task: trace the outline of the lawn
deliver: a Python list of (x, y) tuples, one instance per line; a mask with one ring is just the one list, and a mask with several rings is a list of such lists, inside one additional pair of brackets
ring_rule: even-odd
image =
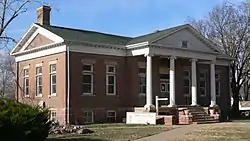
[(140, 138), (150, 136), (171, 129), (171, 127), (167, 127), (163, 125), (135, 125), (117, 124), (99, 124), (95, 125), (88, 125), (87, 128), (93, 131), (94, 131), (94, 133), (85, 135), (63, 136), (49, 136), (48, 141), (126, 141), (138, 139)]
[(227, 124), (223, 124), (219, 125), (206, 125), (204, 126), (199, 130), (193, 133), (191, 133), (185, 136), (185, 138), (183, 139), (177, 140), (180, 141), (248, 141), (250, 140), (250, 136), (249, 132), (250, 130), (250, 126), (244, 125), (239, 125), (231, 124), (233, 125)]

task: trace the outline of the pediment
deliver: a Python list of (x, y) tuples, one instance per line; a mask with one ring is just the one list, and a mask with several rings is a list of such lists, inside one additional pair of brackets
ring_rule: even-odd
[(17, 44), (13, 50), (12, 49), (11, 55), (13, 55), (31, 50), (38, 48), (45, 47), (46, 45), (50, 45), (62, 42), (65, 41), (61, 37), (51, 32), (40, 26), (36, 24), (33, 24)]
[(54, 43), (54, 41), (53, 41), (47, 37), (42, 35), (43, 34), (38, 33), (34, 38), (27, 46), (24, 50), (28, 50), (34, 48), (46, 45)]
[[(158, 40), (153, 43), (158, 44), (163, 46), (167, 46), (175, 48), (180, 48), (195, 51), (207, 52), (212, 53), (218, 53), (218, 50), (214, 48), (206, 41), (205, 37), (200, 37), (203, 35), (199, 35), (196, 33), (194, 33), (198, 31), (194, 31), (188, 27), (187, 27), (180, 30)], [(183, 46), (184, 41), (187, 46)]]

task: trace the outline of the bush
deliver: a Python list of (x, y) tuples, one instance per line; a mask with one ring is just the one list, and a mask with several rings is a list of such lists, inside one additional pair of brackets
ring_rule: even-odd
[(46, 138), (51, 127), (51, 121), (49, 121), (49, 110), (38, 107), (34, 107), (14, 101), (15, 100), (0, 99), (0, 135), (1, 141), (3, 140), (10, 141), (19, 141), (17, 140), (24, 141), (45, 141)]

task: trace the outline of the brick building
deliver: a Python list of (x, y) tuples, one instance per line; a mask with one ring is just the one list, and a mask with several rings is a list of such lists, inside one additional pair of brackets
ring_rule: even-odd
[(17, 70), (18, 87), (16, 93), (16, 98), (20, 101), (43, 105), (51, 109), (51, 116), (56, 119), (61, 123), (68, 123), (77, 124), (97, 122), (121, 122), (126, 115), (126, 111), (133, 111), (133, 107), (144, 107), (147, 109), (153, 109), (155, 104), (155, 96), (166, 97), (170, 100), (160, 104), (170, 107), (176, 107), (186, 105), (209, 107), (213, 107), (217, 106), (221, 109), (222, 113), (230, 109), (229, 65), (231, 58), (220, 52), (215, 45), (202, 36), (190, 25), (182, 25), (151, 33), (137, 37), (127, 37), (97, 32), (56, 26), (50, 25), (50, 7), (44, 6), (37, 9), (38, 16), (37, 23), (32, 24), (21, 40), (20, 40), (11, 53), (15, 57)]

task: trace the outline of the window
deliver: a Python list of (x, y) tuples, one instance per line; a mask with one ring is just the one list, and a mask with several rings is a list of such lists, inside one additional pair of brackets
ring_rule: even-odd
[(50, 67), (50, 95), (55, 96), (56, 94), (56, 64), (51, 64)]
[(188, 69), (184, 69), (183, 72), (183, 90), (184, 96), (190, 96), (190, 71)]
[(92, 95), (93, 93), (93, 64), (83, 64), (82, 69), (82, 92), (83, 94)]
[(36, 96), (42, 96), (42, 67), (40, 66), (38, 67), (36, 67)]
[(140, 84), (139, 93), (141, 95), (146, 95), (146, 63), (144, 62), (139, 62), (138, 64), (139, 70), (138, 68), (139, 83)]
[(24, 96), (27, 97), (29, 96), (29, 69), (25, 69), (23, 70), (24, 72), (23, 77), (24, 75), (23, 86)]
[(108, 110), (107, 113), (106, 117), (107, 115), (107, 122), (112, 122), (110, 123), (116, 122), (116, 111), (112, 110)]
[(182, 46), (183, 48), (187, 48), (188, 46), (188, 41), (184, 40), (183, 42), (182, 40)]
[(57, 117), (56, 110), (51, 110), (50, 113), (50, 118), (52, 121), (56, 121), (57, 119)]
[(94, 118), (93, 111), (84, 111), (84, 118), (83, 116), (84, 123), (93, 123), (94, 122)]
[(220, 80), (221, 76), (220, 73), (216, 73), (215, 76), (216, 90), (216, 96), (220, 96)]
[(202, 96), (206, 96), (207, 92), (207, 71), (200, 71), (199, 74), (199, 83), (200, 95)]
[(116, 91), (116, 67), (113, 65), (107, 65), (106, 68), (106, 94), (109, 95), (115, 95)]

